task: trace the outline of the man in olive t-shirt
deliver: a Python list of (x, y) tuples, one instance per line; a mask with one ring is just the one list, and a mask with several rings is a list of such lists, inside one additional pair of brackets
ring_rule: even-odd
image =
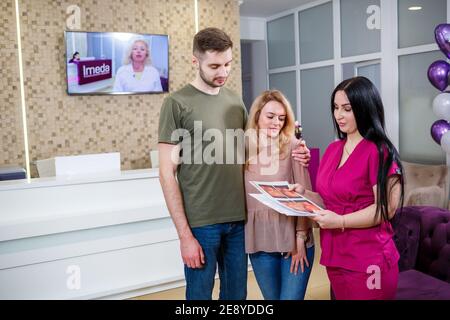
[[(243, 133), (247, 113), (241, 99), (229, 89), (222, 88), (230, 73), (232, 57), (232, 42), (228, 35), (216, 28), (207, 28), (197, 33), (194, 38), (193, 49), (193, 62), (197, 70), (196, 78), (191, 82), (165, 99), (161, 112), (159, 124), (159, 134), (160, 180), (166, 203), (178, 233), (182, 258), (185, 265), (186, 289), (186, 300), (212, 299), (216, 266), (218, 264), (220, 281), (220, 299), (233, 300), (246, 299), (247, 275), (247, 260), (244, 237), (245, 199), (242, 164), (237, 161), (243, 150), (236, 144), (230, 149), (226, 140), (227, 130)], [(213, 151), (207, 149), (212, 142), (216, 147)], [(181, 151), (181, 164), (176, 158)], [(229, 163), (231, 158), (237, 159)]]
[[(183, 198), (184, 208), (190, 227), (200, 227), (213, 224), (245, 220), (245, 200), (242, 161), (239, 163), (232, 153), (232, 163), (227, 163), (227, 151), (232, 151), (243, 161), (243, 144), (239, 145), (234, 137), (241, 134), (242, 142), (244, 133), (243, 129), (246, 121), (246, 110), (239, 97), (226, 88), (221, 88), (218, 94), (214, 95), (203, 92), (191, 84), (187, 85), (164, 100), (160, 116), (159, 143), (174, 144), (181, 143), (184, 154), (181, 162), (177, 168), (177, 176), (180, 189)], [(220, 143), (203, 138), (208, 135), (208, 131), (216, 136), (220, 136)], [(216, 143), (214, 152), (221, 155), (212, 158), (207, 146)], [(227, 135), (226, 130), (235, 130), (235, 136)], [(231, 145), (233, 149), (227, 148), (226, 144)], [(176, 131), (181, 128), (185, 130)]]

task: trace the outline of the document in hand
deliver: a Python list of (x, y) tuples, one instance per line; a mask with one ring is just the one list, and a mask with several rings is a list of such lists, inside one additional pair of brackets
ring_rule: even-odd
[(290, 216), (316, 216), (317, 214), (313, 212), (317, 210), (322, 210), (322, 208), (307, 198), (294, 191), (290, 191), (288, 182), (284, 181), (276, 182), (265, 182), (249, 181), (257, 190), (261, 192), (260, 194), (249, 194), (253, 197), (265, 205), (280, 213)]

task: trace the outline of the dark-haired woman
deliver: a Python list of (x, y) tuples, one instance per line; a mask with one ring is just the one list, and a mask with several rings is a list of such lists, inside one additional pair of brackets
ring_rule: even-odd
[[(384, 111), (381, 99), (375, 86), (365, 77), (357, 77), (344, 81), (336, 87), (331, 98), (331, 110), (339, 140), (330, 144), (322, 158), (317, 177), (317, 190), (323, 200), (326, 210), (319, 211), (317, 216), (313, 218), (321, 228), (320, 236), (322, 252), (320, 263), (326, 267), (331, 286), (336, 298), (349, 300), (358, 299), (394, 299), (398, 280), (398, 261), (399, 255), (393, 240), (393, 230), (389, 222), (403, 198), (402, 166), (397, 151), (386, 135), (384, 127)], [(295, 186), (297, 192), (304, 190), (301, 186)]]
[(69, 63), (74, 63), (78, 61), (80, 61), (80, 55), (78, 51), (76, 51), (73, 55), (71, 59), (70, 58)]

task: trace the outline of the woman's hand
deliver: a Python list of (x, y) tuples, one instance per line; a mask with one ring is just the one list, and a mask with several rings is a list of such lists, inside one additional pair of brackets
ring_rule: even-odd
[(316, 214), (317, 212), (317, 216), (311, 217), (311, 219), (318, 223), (319, 227), (323, 229), (331, 229), (344, 228), (344, 219), (342, 215), (339, 215), (332, 211), (328, 210), (321, 210), (319, 211), (315, 211)]
[(289, 256), (292, 256), (290, 271), (290, 272), (295, 274), (297, 276), (299, 264), (300, 265), (301, 271), (303, 274), (305, 268), (304, 265), (306, 264), (307, 267), (309, 267), (309, 263), (307, 257), (306, 248), (305, 244), (304, 239), (300, 238), (297, 238), (296, 244), (297, 250), (295, 251), (289, 252), (285, 257), (285, 259), (289, 258)]
[(299, 194), (302, 195), (304, 195), (306, 190), (302, 185), (298, 184), (289, 184), (289, 191), (294, 191)]
[(308, 168), (311, 157), (311, 154), (309, 149), (307, 148), (306, 144), (303, 139), (296, 147), (296, 148), (292, 150), (292, 156), (294, 160), (300, 162), (301, 165)]

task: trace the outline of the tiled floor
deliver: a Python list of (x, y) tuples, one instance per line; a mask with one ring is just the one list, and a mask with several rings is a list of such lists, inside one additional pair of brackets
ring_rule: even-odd
[[(320, 256), (321, 252), (319, 242), (319, 234), (318, 229), (314, 229), (314, 233), (316, 246), (315, 259), (312, 272), (309, 281), (305, 298), (307, 300), (329, 300), (330, 298), (329, 280), (328, 280), (325, 268), (319, 264)], [(134, 298), (140, 300), (180, 300), (185, 299), (185, 287), (170, 289), (172, 290), (163, 291)], [(253, 272), (250, 271), (248, 275), (248, 287), (247, 285), (248, 292), (247, 299), (252, 300), (262, 300), (263, 298), (255, 279)], [(213, 295), (213, 299), (217, 299), (218, 297), (219, 280), (216, 280)]]

